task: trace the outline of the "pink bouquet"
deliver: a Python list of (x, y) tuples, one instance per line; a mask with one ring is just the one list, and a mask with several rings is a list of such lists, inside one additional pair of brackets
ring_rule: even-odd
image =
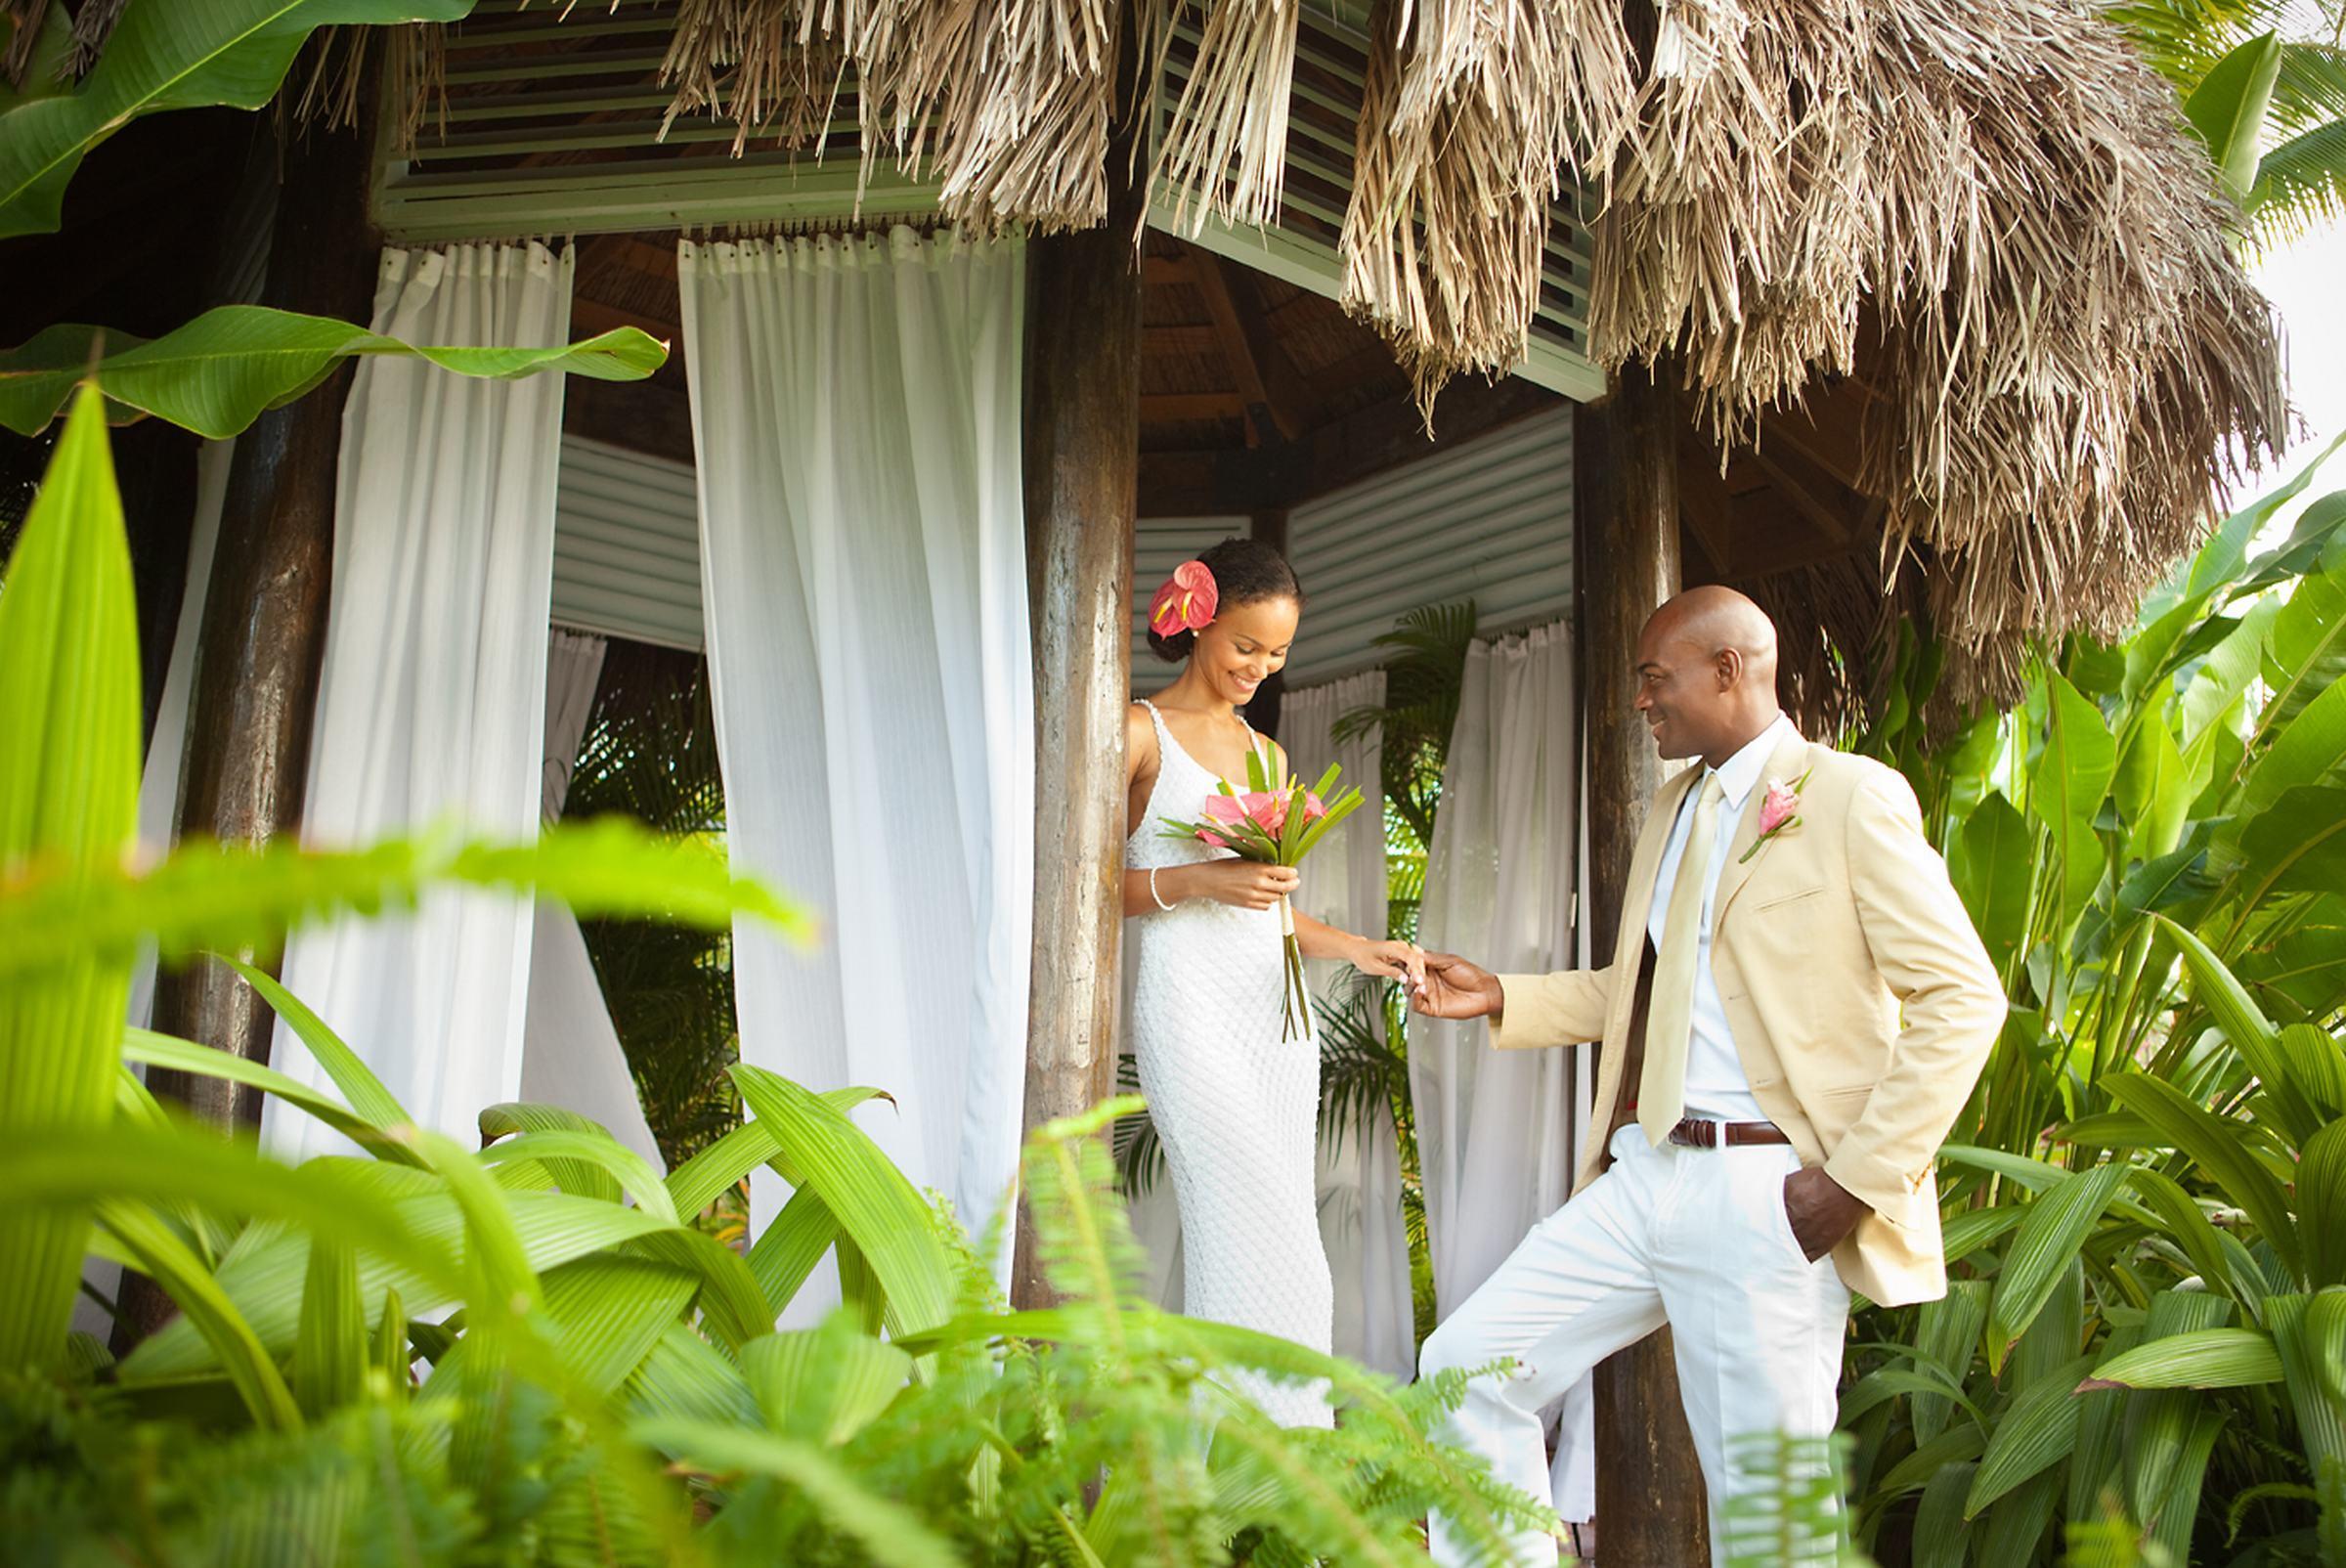
[[(1268, 762), (1259, 751), (1248, 755), (1249, 790), (1239, 793), (1226, 781), (1203, 804), (1199, 822), (1165, 821), (1165, 837), (1198, 841), (1255, 862), (1292, 867), (1298, 865), (1326, 833), (1363, 803), (1357, 787), (1329, 799), (1341, 769), (1332, 763), (1315, 786), (1307, 789), (1300, 780), (1272, 779)], [(1282, 1012), (1284, 1040), (1308, 1030), (1310, 1003), (1290, 902), (1280, 899), (1286, 981)]]

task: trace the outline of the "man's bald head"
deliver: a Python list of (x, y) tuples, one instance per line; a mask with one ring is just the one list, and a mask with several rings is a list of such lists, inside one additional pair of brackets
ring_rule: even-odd
[(1664, 757), (1700, 757), (1716, 766), (1773, 722), (1779, 711), (1776, 701), (1777, 635), (1772, 622), (1751, 598), (1730, 588), (1708, 585), (1681, 592), (1655, 611), (1644, 627), (1637, 649), (1639, 683), (1635, 706), (1645, 716)]

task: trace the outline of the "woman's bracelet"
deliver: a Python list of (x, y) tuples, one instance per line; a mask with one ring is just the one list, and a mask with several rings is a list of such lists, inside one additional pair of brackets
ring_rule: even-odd
[(1151, 867), (1148, 880), (1150, 892), (1152, 899), (1160, 910), (1170, 912), (1175, 906), (1165, 902), (1157, 891), (1156, 879), (1158, 867)]

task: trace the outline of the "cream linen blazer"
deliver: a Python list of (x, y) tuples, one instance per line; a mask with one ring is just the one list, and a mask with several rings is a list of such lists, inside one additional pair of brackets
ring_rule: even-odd
[[(1807, 1165), (1818, 1165), (1872, 1209), (1832, 1254), (1842, 1281), (1878, 1304), (1896, 1305), (1943, 1296), (1945, 1274), (1933, 1166), (1937, 1149), (1969, 1097), (2008, 1012), (2000, 981), (1938, 855), (1924, 838), (1914, 793), (1895, 769), (1791, 735), (1777, 746), (1742, 811), (1714, 898), (1713, 975), (1752, 1093)], [(1602, 1171), (1610, 1130), (1627, 1120), (1623, 1080), (1642, 1026), (1637, 995), (1659, 861), (1682, 797), (1703, 770), (1690, 766), (1656, 793), (1634, 851), (1613, 963), (1599, 970), (1500, 977), (1505, 999), (1491, 1041), (1499, 1050), (1602, 1041), (1593, 1123), (1609, 1135), (1591, 1143), (1576, 1178), (1576, 1192)], [(1803, 776), (1797, 825), (1778, 831), (1748, 860), (1767, 784)]]

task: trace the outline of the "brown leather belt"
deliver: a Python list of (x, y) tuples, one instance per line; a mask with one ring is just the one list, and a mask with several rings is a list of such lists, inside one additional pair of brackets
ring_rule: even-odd
[(1706, 1148), (1761, 1145), (1788, 1145), (1792, 1140), (1772, 1122), (1721, 1122), (1688, 1117), (1677, 1122), (1669, 1135), (1670, 1141), (1675, 1144)]

